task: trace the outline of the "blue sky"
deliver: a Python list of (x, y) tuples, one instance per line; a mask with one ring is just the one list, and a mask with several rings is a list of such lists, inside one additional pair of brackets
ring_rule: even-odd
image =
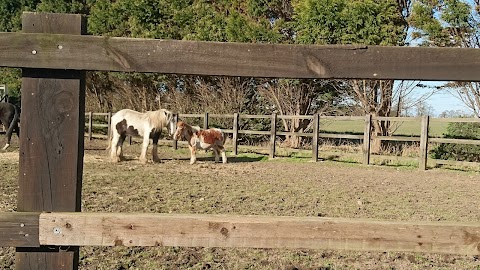
[[(445, 91), (440, 92), (435, 94), (426, 100), (426, 103), (434, 108), (434, 113), (433, 117), (437, 117), (441, 112), (448, 110), (459, 110), (463, 111), (468, 114), (472, 113), (459, 99), (455, 97), (451, 94)], [(424, 81), (423, 84), (433, 86), (439, 86), (447, 82), (434, 81), (430, 82)], [(423, 91), (430, 91), (422, 88), (415, 88), (419, 95)]]
[[(455, 97), (451, 94), (445, 91), (442, 91), (436, 94), (435, 94), (425, 101), (426, 103), (434, 108), (435, 112), (433, 116), (435, 117), (442, 112), (448, 110), (459, 110), (463, 111), (469, 115), (472, 111), (466, 107), (459, 99)], [(423, 81), (422, 84), (433, 86), (437, 86), (447, 83), (444, 81)], [(423, 90), (423, 92), (428, 90), (421, 88), (416, 88), (415, 90), (420, 96)], [(464, 0), (471, 5), (475, 5), (473, 0)], [(410, 43), (415, 47), (417, 42)]]

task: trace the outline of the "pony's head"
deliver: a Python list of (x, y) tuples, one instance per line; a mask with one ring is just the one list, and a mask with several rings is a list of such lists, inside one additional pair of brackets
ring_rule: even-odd
[(176, 130), (176, 117), (175, 113), (166, 110), (165, 112), (166, 116), (167, 124), (167, 129), (170, 136), (172, 136), (175, 134)]
[(174, 139), (176, 140), (180, 140), (182, 137), (183, 133), (185, 129), (185, 123), (182, 121), (180, 121), (176, 123), (176, 130), (173, 136)]

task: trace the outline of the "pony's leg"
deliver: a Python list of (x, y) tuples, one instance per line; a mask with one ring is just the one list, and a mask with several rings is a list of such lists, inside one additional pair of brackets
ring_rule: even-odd
[(149, 134), (147, 133), (146, 132), (143, 138), (143, 142), (141, 154), (139, 160), (141, 162), (145, 164), (147, 163), (146, 153), (147, 153), (149, 142)]
[(194, 164), (196, 161), (196, 148), (192, 146), (189, 146), (191, 153), (191, 157), (190, 164)]
[(219, 162), (219, 150), (215, 145), (212, 149), (215, 155), (215, 163)]
[(8, 124), (10, 122), (8, 122), (5, 124), (4, 125), (7, 130), (6, 134), (7, 136), (7, 141), (5, 145), (2, 149), (3, 150), (5, 150), (10, 146), (12, 134), (11, 130), (9, 134), (9, 128), (10, 128)]
[(159, 162), (161, 161), (158, 155), (158, 142), (160, 135), (161, 134), (154, 134), (152, 139), (153, 141), (152, 152), (153, 162)]
[(127, 135), (122, 134), (119, 139), (117, 145), (116, 155), (117, 155), (119, 161), (124, 160), (123, 151), (123, 144), (125, 140), (126, 136)]
[(112, 162), (119, 162), (120, 160), (119, 156), (117, 154), (117, 150), (120, 137), (121, 136), (117, 133), (113, 133), (111, 144), (111, 148), (110, 157)]
[(227, 163), (226, 151), (224, 147), (223, 146), (219, 146), (220, 151), (222, 156), (222, 163)]
[[(10, 145), (9, 141), (8, 139), (6, 144), (2, 149), (2, 150), (6, 150)], [(8, 129), (8, 125), (7, 125), (1, 121), (1, 118), (0, 121), (0, 126), (3, 125), (5, 129)]]
[(7, 134), (7, 141), (5, 145), (2, 149), (3, 150), (5, 150), (10, 146), (11, 136), (13, 134), (9, 133), (11, 134)]

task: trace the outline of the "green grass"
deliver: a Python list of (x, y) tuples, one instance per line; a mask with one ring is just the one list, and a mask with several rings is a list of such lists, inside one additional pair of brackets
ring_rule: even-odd
[[(320, 132), (336, 133), (359, 134), (363, 134), (365, 125), (363, 120), (344, 120), (340, 121), (324, 120), (320, 124)], [(396, 128), (394, 131), (394, 135), (399, 136), (420, 136), (421, 129), (421, 125), (420, 121), (416, 122), (404, 122), (392, 121), (392, 125)], [(444, 122), (437, 122), (431, 121), (429, 128), (429, 136), (434, 137), (441, 137), (446, 130), (448, 123)]]

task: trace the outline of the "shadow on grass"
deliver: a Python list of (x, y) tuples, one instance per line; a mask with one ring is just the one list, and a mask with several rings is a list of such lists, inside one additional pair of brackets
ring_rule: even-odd
[[(238, 157), (233, 156), (229, 156), (227, 162), (230, 163), (241, 163), (254, 162), (258, 162), (263, 161), (268, 159), (268, 156), (251, 157), (243, 156), (236, 156)], [(211, 162), (215, 162), (215, 157), (197, 157), (196, 160), (202, 162), (206, 162), (204, 161)], [(190, 157), (186, 157), (188, 158), (175, 158), (175, 160), (181, 160), (190, 161)], [(220, 164), (221, 162), (221, 157), (220, 159)]]

